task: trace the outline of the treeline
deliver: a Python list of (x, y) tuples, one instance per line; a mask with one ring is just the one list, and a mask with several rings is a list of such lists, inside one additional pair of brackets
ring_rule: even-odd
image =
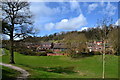
[[(104, 30), (102, 28), (98, 27), (94, 28), (88, 28), (87, 30), (79, 31), (64, 32), (57, 33), (51, 34), (47, 36), (39, 37), (32, 37), (30, 36), (24, 39), (23, 41), (34, 42), (38, 42), (45, 41), (43, 42), (49, 41), (53, 41), (62, 40), (68, 35), (72, 34), (77, 33), (78, 35), (82, 33), (83, 35), (84, 33), (88, 41), (93, 40), (98, 40), (96, 41), (102, 40), (102, 39), (104, 36)], [(118, 26), (113, 26), (115, 27), (111, 26), (107, 26), (106, 29), (107, 33), (106, 33), (108, 37), (108, 32), (109, 34), (110, 36), (111, 34), (110, 33), (115, 30), (119, 28)]]
[[(19, 52), (21, 54), (33, 56), (47, 56), (47, 53), (51, 53), (52, 51), (51, 50), (47, 50), (44, 52), (40, 52), (36, 51), (36, 47), (27, 48), (26, 42), (24, 42), (20, 40), (18, 41), (14, 41), (14, 43), (13, 48), (15, 52)], [(2, 47), (8, 50), (10, 50), (10, 44), (9, 46), (10, 41), (8, 40), (4, 40), (3, 39), (2, 44), (3, 42)]]
[(102, 41), (103, 39), (107, 42), (113, 47), (115, 53), (119, 53), (119, 46), (120, 48), (119, 44), (119, 40), (118, 42), (119, 38), (119, 34), (118, 36), (120, 28), (119, 26), (108, 25), (110, 26), (106, 26), (101, 28), (102, 27), (90, 28), (86, 30), (80, 31), (79, 31), (63, 32), (51, 34), (47, 36), (39, 37), (28, 37), (22, 41), (29, 42), (47, 42), (45, 41), (49, 42), (47, 41), (56, 42), (63, 42), (65, 43), (70, 40), (73, 42), (78, 42), (76, 41), (77, 39), (79, 43), (80, 42), (84, 41), (83, 42), (98, 41)]
[[(119, 54), (120, 52), (119, 48), (120, 48), (120, 45), (119, 45), (119, 30), (120, 30), (120, 27), (119, 26), (112, 26), (113, 25), (106, 26), (102, 28), (101, 27), (96, 27), (96, 28), (90, 28), (86, 30), (83, 30), (83, 31), (60, 32), (60, 33), (54, 33), (54, 34), (51, 34), (47, 36), (43, 36), (43, 37), (31, 37), (30, 35), (29, 37), (26, 38), (18, 41), (16, 41), (17, 44), (19, 42), (19, 45), (22, 44), (21, 46), (23, 46), (24, 44), (22, 44), (22, 43), (25, 43), (28, 42), (28, 43), (41, 43), (41, 42), (50, 42), (51, 41), (51, 42), (60, 42), (60, 43), (65, 43), (68, 46), (69, 49), (71, 49), (69, 50), (69, 53), (75, 53), (75, 50), (79, 50), (81, 52), (82, 51), (83, 54), (84, 52), (88, 52), (88, 50), (87, 50), (87, 45), (86, 45), (86, 42), (92, 42), (92, 41), (102, 41), (103, 39), (107, 42), (108, 42), (110, 46), (112, 46), (113, 49), (114, 49), (114, 52), (115, 54)], [(6, 43), (6, 45), (9, 44), (9, 41), (3, 41), (3, 46), (5, 46), (5, 42), (8, 42), (8, 43)], [(22, 43), (20, 43), (21, 41)], [(15, 48), (15, 47), (14, 48)], [(18, 48), (18, 47), (17, 48)]]

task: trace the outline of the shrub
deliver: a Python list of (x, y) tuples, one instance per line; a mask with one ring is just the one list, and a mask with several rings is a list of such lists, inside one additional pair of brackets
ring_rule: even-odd
[(51, 50), (46, 50), (46, 53), (53, 53), (53, 51)]
[(102, 54), (98, 51), (95, 51), (94, 54), (95, 55), (99, 55)]
[(39, 56), (47, 56), (47, 53), (45, 52), (37, 52), (35, 53)]
[(115, 53), (115, 55), (120, 56), (120, 53)]
[(19, 51), (21, 54), (30, 55), (36, 55), (36, 53), (28, 49), (24, 49)]

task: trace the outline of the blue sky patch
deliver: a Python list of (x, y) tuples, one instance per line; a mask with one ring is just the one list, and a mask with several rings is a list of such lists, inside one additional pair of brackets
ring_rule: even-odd
[(35, 23), (34, 24), (35, 28), (36, 28), (40, 31), (38, 35), (41, 36), (52, 34), (56, 32), (67, 31), (69, 31), (78, 30), (78, 31), (89, 28), (90, 27), (97, 27), (97, 20), (102, 18), (105, 17), (110, 17), (112, 18), (114, 23), (118, 20), (118, 3), (116, 2), (32, 2), (30, 6), (30, 9), (34, 16), (33, 19)]

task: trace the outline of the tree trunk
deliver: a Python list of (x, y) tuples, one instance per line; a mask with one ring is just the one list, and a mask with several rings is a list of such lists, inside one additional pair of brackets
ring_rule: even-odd
[(10, 47), (11, 45), (10, 50), (10, 64), (15, 64), (14, 59), (14, 45), (13, 47), (14, 43), (14, 38), (13, 40), (14, 36), (13, 38), (14, 25), (13, 20), (12, 22), (12, 26), (10, 36)]
[(14, 50), (13, 45), (14, 43), (13, 38), (13, 34), (11, 34), (10, 39), (10, 47), (11, 45), (10, 50), (10, 62), (11, 64), (15, 64), (14, 59)]

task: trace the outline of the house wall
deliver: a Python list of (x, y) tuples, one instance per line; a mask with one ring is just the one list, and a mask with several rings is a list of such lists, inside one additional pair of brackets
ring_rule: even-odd
[(88, 48), (90, 52), (93, 51), (97, 51), (101, 52), (103, 49), (103, 44), (102, 46), (103, 42), (101, 41), (97, 41), (99, 42), (93, 41), (95, 42), (91, 43), (90, 44), (88, 47)]
[(61, 49), (53, 49), (53, 51), (57, 52), (61, 51)]
[(58, 53), (47, 53), (47, 56), (58, 56), (62, 55), (66, 55), (68, 54)]

